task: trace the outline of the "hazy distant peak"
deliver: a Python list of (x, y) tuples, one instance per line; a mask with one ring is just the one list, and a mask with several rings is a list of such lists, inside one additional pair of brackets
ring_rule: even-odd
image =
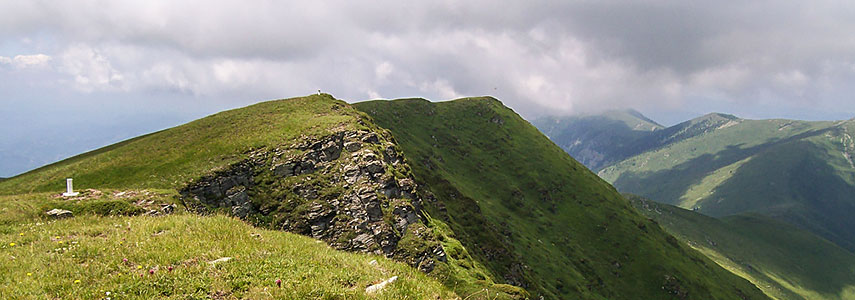
[(621, 121), (633, 130), (648, 131), (656, 131), (665, 127), (645, 116), (636, 110), (632, 109), (621, 109), (619, 110), (611, 110), (604, 112), (598, 116), (614, 120)]
[(693, 121), (698, 120), (696, 121), (709, 120), (715, 121), (720, 120), (740, 120), (741, 118), (735, 116), (730, 114), (720, 113), (716, 112), (712, 112), (699, 117), (692, 120)]

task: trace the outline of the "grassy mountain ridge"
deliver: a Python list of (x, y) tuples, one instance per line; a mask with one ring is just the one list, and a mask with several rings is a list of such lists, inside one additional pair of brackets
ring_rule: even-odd
[(849, 134), (850, 122), (812, 122), (781, 120), (742, 120), (737, 124), (718, 128), (705, 134), (674, 142), (666, 146), (640, 154), (603, 169), (599, 174), (622, 191), (633, 193), (714, 216), (723, 216), (748, 212), (757, 212), (805, 228), (850, 250), (855, 249), (855, 222), (847, 215), (855, 210), (855, 203), (850, 196), (855, 190), (855, 169), (849, 162), (852, 150)]
[(360, 116), (352, 110), (343, 109), (347, 104), (328, 95), (295, 98), (288, 101), (268, 101), (238, 109), (221, 112), (177, 127), (138, 137), (73, 157), (11, 178), (0, 186), (0, 194), (56, 190), (64, 187), (63, 178), (72, 176), (80, 182), (86, 182), (89, 186), (110, 187), (177, 188), (202, 175), (245, 158), (246, 152), (256, 148), (277, 144), (305, 135), (319, 135), (332, 133), (332, 129), (339, 127), (357, 127)]
[(708, 256), (721, 265), (746, 278), (772, 297), (779, 299), (850, 299), (855, 296), (855, 255), (836, 245), (811, 233), (773, 219), (759, 215), (738, 215), (717, 219), (676, 207), (651, 201), (638, 196), (627, 195), (634, 206), (647, 216), (654, 219), (672, 234)]
[(640, 215), (608, 184), (567, 155), (534, 127), (495, 99), (484, 97), (434, 103), (421, 99), (364, 102), (355, 104), (356, 108), (367, 113), (381, 126), (390, 130), (412, 164), (414, 174), (435, 196), (437, 205), (427, 209), (433, 217), (442, 219), (453, 228), (459, 239), (499, 277), (519, 281), (531, 291), (549, 298), (615, 299), (708, 298), (712, 299), (765, 298), (755, 287), (721, 269), (701, 255), (673, 241), (669, 235)]
[[(711, 113), (670, 127), (630, 137), (613, 134), (604, 138), (596, 138), (590, 142), (600, 148), (619, 149), (624, 152), (603, 151), (599, 161), (612, 161), (608, 164), (591, 165), (594, 170), (621, 191), (636, 194), (713, 216), (724, 216), (749, 212), (759, 213), (801, 227), (832, 241), (851, 251), (855, 249), (855, 222), (848, 215), (855, 211), (855, 202), (850, 199), (855, 190), (855, 144), (850, 133), (855, 129), (855, 121), (822, 121), (814, 122), (778, 119), (760, 120), (748, 120), (721, 113)], [(563, 134), (550, 135), (560, 146), (564, 141), (586, 137), (585, 133), (569, 130)], [(613, 131), (609, 125), (592, 128), (590, 132)], [(585, 155), (572, 148), (563, 147), (572, 155)]]
[[(352, 106), (329, 95), (312, 96), (267, 102), (218, 114), (89, 152), (0, 182), (0, 193), (14, 209), (27, 208), (30, 213), (11, 213), (9, 220), (0, 220), (3, 238), (12, 240), (26, 227), (42, 226), (44, 210), (54, 206), (74, 211), (74, 219), (53, 222), (31, 240), (17, 240), (0, 251), (14, 251), (19, 260), (35, 267), (58, 242), (53, 232), (75, 237), (80, 249), (63, 258), (63, 269), (48, 271), (48, 281), (79, 277), (82, 282), (25, 289), (22, 280), (9, 279), (2, 282), (10, 291), (54, 295), (76, 289), (84, 291), (83, 297), (93, 296), (95, 286), (104, 281), (134, 297), (216, 298), (226, 296), (257, 298), (275, 297), (312, 298), (326, 296), (362, 299), (365, 287), (395, 273), (409, 277), (415, 269), (397, 264), (392, 273), (374, 270), (359, 256), (305, 246), (305, 242), (323, 243), (300, 237), (303, 242), (281, 242), (278, 247), (297, 247), (318, 254), (308, 263), (327, 275), (299, 271), (300, 255), (275, 254), (270, 244), (253, 244), (234, 252), (206, 246), (252, 244), (251, 227), (229, 230), (238, 221), (216, 215), (236, 215), (251, 223), (277, 229), (289, 229), (326, 241), (327, 245), (383, 254), (428, 271), (431, 276), (402, 281), (380, 297), (506, 299), (543, 295), (550, 298), (617, 299), (653, 298), (698, 299), (764, 299), (764, 295), (749, 283), (726, 272), (711, 261), (679, 243), (638, 213), (609, 185), (567, 155), (515, 113), (493, 98), (475, 98), (436, 104), (421, 100), (363, 103)], [(198, 217), (183, 213), (159, 218), (136, 216), (150, 199), (123, 200), (109, 198), (138, 189), (163, 190), (169, 200), (215, 216)], [(115, 278), (124, 275), (117, 253), (146, 258), (144, 267), (154, 266), (157, 280), (141, 282)], [(66, 177), (74, 177), (77, 189), (98, 188), (109, 194), (93, 202), (57, 198)], [(163, 267), (196, 258), (195, 276), (176, 278), (163, 275)], [(251, 258), (247, 263), (208, 268), (207, 260), (230, 254), (237, 260)], [(298, 293), (272, 292), (269, 280), (278, 275)], [(66, 274), (76, 263), (101, 268), (96, 272)], [(183, 282), (193, 283), (192, 291), (162, 295)], [(126, 252), (124, 235), (142, 252)], [(263, 231), (261, 239), (280, 239), (273, 232)], [(318, 288), (295, 284), (310, 279)], [(189, 249), (179, 246), (175, 239), (188, 241)], [(16, 270), (14, 277), (31, 276)], [(340, 273), (329, 271), (343, 265)], [(381, 260), (383, 268), (393, 263)]]
[[(443, 234), (440, 221), (426, 223), (418, 214), (416, 199), (407, 199), (409, 191), (398, 184), (408, 176), (406, 163), (391, 159), (396, 155), (395, 149), (368, 117), (329, 95), (314, 95), (305, 97), (259, 103), (248, 107), (223, 112), (182, 125), (136, 138), (67, 159), (0, 182), (0, 194), (27, 195), (34, 191), (62, 191), (65, 177), (74, 177), (76, 189), (164, 189), (172, 191), (176, 202), (187, 204), (190, 209), (204, 213), (236, 215), (253, 224), (276, 229), (285, 229), (322, 239), (339, 249), (351, 249), (385, 255), (432, 272), (434, 278), (468, 296), (475, 291), (490, 291), (490, 297), (512, 297), (525, 294), (519, 288), (494, 284), (492, 279), (464, 252), (448, 258), (446, 263), (435, 239)], [(364, 139), (343, 149), (342, 141), (356, 138)], [(59, 202), (52, 205), (63, 208), (76, 209)], [(453, 246), (456, 242), (451, 236), (444, 240)], [(454, 264), (466, 264), (468, 269), (455, 268)], [(341, 177), (349, 173), (347, 183)], [(54, 207), (42, 207), (43, 212)]]

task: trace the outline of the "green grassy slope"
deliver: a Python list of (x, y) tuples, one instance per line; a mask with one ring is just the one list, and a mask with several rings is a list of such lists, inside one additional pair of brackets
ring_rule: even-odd
[[(144, 199), (169, 202), (171, 192), (152, 192), (151, 197), (139, 198), (116, 198), (117, 191), (106, 191), (104, 195), (82, 200), (57, 200), (52, 194), (42, 193), (0, 196), (0, 289), (4, 299), (265, 299), (304, 299), (317, 298), (340, 299), (459, 299), (454, 293), (437, 281), (406, 265), (377, 256), (337, 251), (314, 239), (284, 232), (254, 228), (236, 219), (220, 216), (202, 217), (181, 212), (168, 216), (126, 216), (115, 210), (103, 210), (104, 203), (123, 203), (122, 207), (136, 207), (132, 203)], [(50, 220), (43, 217), (43, 208), (64, 204), (76, 213), (72, 219)], [(365, 287), (398, 275), (398, 279), (380, 293), (366, 296)], [(233, 259), (215, 264), (209, 262), (226, 257)], [(121, 210), (127, 214), (135, 214), (128, 210)]]
[[(260, 159), (258, 154), (275, 153), (281, 156), (264, 158), (264, 168), (253, 172), (250, 182), (229, 191), (248, 191), (245, 195), (253, 207), (261, 208), (245, 218), (257, 225), (277, 229), (289, 229), (299, 233), (312, 234), (310, 224), (301, 224), (313, 213), (329, 211), (333, 202), (351, 201), (342, 182), (330, 182), (341, 174), (341, 167), (336, 160), (329, 169), (291, 176), (274, 176), (275, 170), (267, 163), (299, 157), (300, 149), (287, 148), (298, 142), (309, 142), (336, 132), (360, 130), (382, 133), (365, 115), (344, 102), (327, 95), (314, 95), (305, 97), (265, 102), (243, 108), (223, 112), (176, 127), (139, 137), (61, 161), (0, 182), (0, 195), (25, 195), (34, 192), (58, 192), (64, 190), (65, 177), (73, 177), (76, 189), (157, 189), (169, 191), (173, 197), (198, 208), (193, 198), (176, 194), (190, 183), (198, 183), (204, 179), (231, 180), (215, 177), (222, 172), (229, 173), (236, 165), (243, 166), (250, 155), (256, 155), (253, 161)], [(483, 266), (473, 261), (464, 248), (453, 237), (453, 231), (445, 229), (440, 221), (426, 223), (416, 220), (408, 222), (417, 228), (404, 233), (399, 230), (400, 240), (395, 240), (396, 258), (404, 261), (420, 259), (406, 256), (412, 251), (426, 251), (439, 244), (433, 238), (438, 235), (454, 254), (446, 262), (438, 261), (431, 276), (466, 296), (486, 290), (491, 294), (474, 295), (471, 299), (524, 296), (525, 292), (516, 287), (497, 284)], [(75, 212), (102, 211), (139, 211), (115, 202), (99, 203), (95, 208), (58, 200), (39, 207), (41, 213), (52, 208), (64, 208)], [(394, 208), (412, 208), (402, 204), (406, 199), (393, 199), (380, 210), (384, 224), (398, 225), (390, 202), (395, 201)], [(381, 154), (394, 150), (381, 135), (375, 144), (368, 142), (359, 149)], [(330, 245), (347, 245), (361, 236), (341, 230)], [(400, 170), (389, 168), (372, 173), (376, 177), (395, 182)], [(234, 207), (210, 207), (207, 212), (233, 213)], [(342, 223), (355, 219), (342, 211), (332, 211)], [(406, 164), (396, 163), (396, 168), (407, 170)], [(349, 151), (344, 153), (350, 159), (353, 153)], [(361, 180), (352, 185), (361, 188)], [(303, 195), (300, 188), (310, 191)]]
[(638, 153), (642, 150), (637, 145), (638, 140), (651, 135), (655, 131), (665, 128), (633, 110), (623, 110), (621, 111), (610, 111), (599, 115), (581, 116), (555, 117), (548, 116), (537, 119), (532, 122), (536, 127), (572, 156), (591, 169), (596, 170), (622, 159)]
[(836, 245), (811, 233), (760, 215), (740, 215), (716, 219), (670, 205), (653, 202), (637, 196), (629, 195), (627, 197), (640, 212), (655, 220), (672, 234), (733, 272), (750, 280), (770, 296), (779, 299), (852, 299), (855, 295), (855, 255)]
[(335, 129), (358, 129), (360, 116), (344, 102), (326, 94), (290, 99), (286, 101), (269, 101), (243, 108), (223, 112), (170, 129), (142, 136), (70, 158), (14, 177), (0, 183), (0, 194), (9, 194), (63, 190), (66, 177), (74, 177), (76, 187), (121, 188), (181, 188), (189, 181), (245, 158), (247, 151), (257, 148), (275, 146), (303, 135), (311, 136), (331, 133)]
[(434, 104), (420, 99), (363, 102), (353, 105), (372, 116), (377, 124), (390, 130), (410, 161), (417, 179), (435, 195), (436, 201), (426, 207), (432, 216), (446, 221), (471, 253), (485, 263), (497, 277), (520, 282), (532, 292), (550, 298), (577, 299), (758, 299), (766, 297), (748, 282), (727, 272), (700, 254), (679, 243), (660, 228), (639, 214), (612, 187), (567, 155), (534, 127), (493, 98), (470, 98)]
[(652, 199), (686, 208), (696, 208), (702, 213), (714, 216), (723, 216), (747, 212), (757, 212), (805, 228), (850, 250), (855, 249), (855, 221), (849, 215), (855, 208), (851, 195), (855, 192), (855, 167), (847, 160), (853, 150), (848, 132), (853, 122), (811, 122), (780, 120), (740, 120), (736, 125), (717, 128), (704, 134), (677, 141), (664, 147), (635, 156), (602, 170), (599, 174), (623, 192), (639, 194)]

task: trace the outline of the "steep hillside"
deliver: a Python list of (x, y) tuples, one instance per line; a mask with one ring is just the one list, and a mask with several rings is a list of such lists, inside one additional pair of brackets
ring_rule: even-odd
[(853, 129), (853, 122), (812, 122), (781, 120), (740, 120), (726, 121), (703, 134), (683, 139), (677, 139), (666, 145), (619, 162), (600, 171), (600, 176), (613, 183), (620, 191), (638, 194), (659, 201), (698, 211), (711, 216), (724, 216), (748, 212), (759, 213), (809, 230), (850, 250), (855, 250), (855, 219), (849, 217), (855, 210), (855, 203), (851, 196), (855, 191), (855, 168), (851, 162), (854, 147), (849, 133)]
[[(265, 228), (280, 229), (317, 238), (337, 249), (377, 254), (403, 262), (433, 276), (462, 295), (469, 296), (477, 292), (487, 292), (491, 298), (525, 297), (523, 289), (496, 283), (484, 267), (472, 259), (441, 221), (430, 220), (422, 211), (422, 188), (414, 184), (410, 168), (389, 134), (351, 106), (328, 95), (314, 95), (306, 97), (267, 102), (220, 113), (173, 128), (143, 136), (80, 155), (0, 182), (0, 194), (24, 194), (36, 191), (62, 192), (66, 177), (73, 177), (76, 189), (165, 189), (173, 192), (178, 202), (200, 214), (228, 214)], [(486, 294), (474, 298), (487, 298)]]
[(826, 240), (801, 229), (758, 215), (739, 215), (716, 219), (670, 205), (658, 203), (634, 195), (627, 195), (634, 206), (647, 216), (654, 219), (669, 232), (729, 270), (749, 280), (770, 296), (779, 299), (855, 299), (855, 255)]
[(637, 141), (664, 127), (647, 118), (635, 110), (622, 110), (620, 111), (611, 111), (598, 115), (558, 117), (543, 117), (532, 122), (539, 130), (549, 137), (558, 145), (590, 169), (597, 170), (612, 163), (640, 152)]
[(484, 263), (499, 278), (525, 287), (534, 294), (550, 298), (577, 299), (749, 299), (766, 298), (754, 286), (722, 269), (700, 254), (679, 243), (660, 228), (639, 214), (610, 186), (562, 151), (525, 120), (493, 98), (468, 98), (448, 102), (432, 103), (422, 99), (364, 102), (353, 105), (372, 116), (378, 125), (389, 129), (410, 162), (416, 181), (429, 190), (425, 207), (431, 217), (445, 221), (473, 256)]

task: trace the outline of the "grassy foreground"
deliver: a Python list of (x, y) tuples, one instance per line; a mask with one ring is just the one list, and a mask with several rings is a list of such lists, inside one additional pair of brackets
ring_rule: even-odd
[[(85, 211), (104, 202), (121, 201), (106, 197), (76, 201), (81, 214), (70, 219), (50, 220), (40, 217), (42, 206), (58, 201), (49, 193), (0, 197), (0, 295), (7, 299), (108, 299), (228, 299), (237, 298), (260, 299), (456, 299), (456, 295), (433, 279), (406, 265), (376, 256), (337, 251), (314, 239), (284, 232), (254, 228), (237, 219), (221, 216), (204, 217), (180, 212), (174, 215), (157, 217), (100, 215), (96, 210)], [(398, 280), (388, 285), (382, 292), (366, 296), (365, 287), (398, 275)], [(225, 257), (231, 257), (227, 262), (210, 263)]]

